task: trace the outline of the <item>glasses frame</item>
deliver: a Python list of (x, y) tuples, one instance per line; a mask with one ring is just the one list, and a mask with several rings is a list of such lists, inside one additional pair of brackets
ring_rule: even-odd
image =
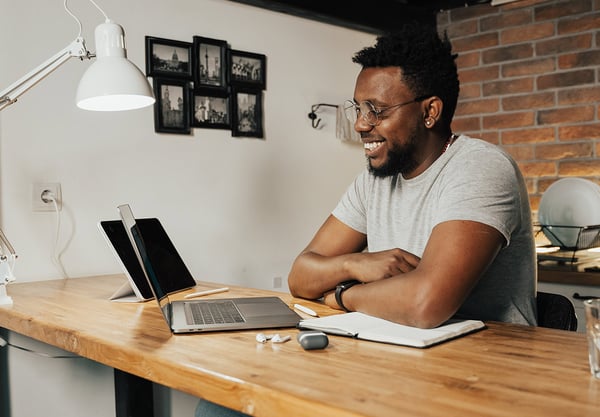
[[(346, 101), (344, 107), (344, 113), (349, 121), (355, 123), (358, 119), (358, 115), (360, 112), (360, 117), (368, 124), (371, 126), (376, 126), (381, 120), (379, 116), (386, 111), (394, 108), (398, 108), (410, 104), (422, 101), (427, 98), (432, 96), (430, 95), (423, 95), (415, 98), (409, 101), (404, 102), (396, 104), (386, 107), (378, 109), (374, 104), (369, 101), (363, 101), (359, 103), (352, 99)], [(360, 108), (363, 103), (369, 104), (373, 108), (369, 112), (365, 113)], [(351, 119), (348, 115), (347, 112), (352, 106), (356, 114), (356, 120)], [(368, 115), (372, 113), (376, 116), (374, 122), (370, 122), (368, 119)]]

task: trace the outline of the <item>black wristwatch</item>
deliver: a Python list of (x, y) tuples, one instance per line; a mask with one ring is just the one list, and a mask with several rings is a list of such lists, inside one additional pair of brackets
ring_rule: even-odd
[(349, 311), (344, 305), (342, 301), (342, 293), (353, 286), (360, 283), (360, 281), (356, 280), (349, 280), (339, 283), (336, 287), (335, 294), (335, 298), (337, 303), (344, 311), (349, 312)]

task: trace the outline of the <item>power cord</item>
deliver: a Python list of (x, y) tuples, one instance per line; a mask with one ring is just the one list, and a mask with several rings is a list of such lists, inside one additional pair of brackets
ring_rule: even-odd
[(81, 358), (81, 356), (73, 355), (52, 355), (44, 352), (40, 352), (21, 346), (13, 344), (0, 337), (0, 348), (7, 346), (40, 356), (47, 358), (56, 359), (76, 359)]
[(54, 247), (52, 255), (52, 260), (55, 265), (60, 271), (65, 279), (68, 279), (69, 277), (65, 269), (61, 259), (64, 249), (60, 251), (58, 249), (60, 233), (61, 220), (61, 216), (57, 201), (55, 197), (53, 192), (49, 190), (44, 190), (41, 195), (41, 199), (46, 203), (53, 203), (56, 215), (56, 229)]

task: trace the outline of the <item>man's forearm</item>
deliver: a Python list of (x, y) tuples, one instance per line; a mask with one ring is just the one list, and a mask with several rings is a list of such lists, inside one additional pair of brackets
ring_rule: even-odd
[(311, 252), (305, 252), (298, 256), (293, 265), (288, 278), (288, 283), (290, 291), (294, 296), (312, 299), (316, 299), (322, 297), (324, 293), (333, 289), (339, 282), (353, 278), (348, 269), (348, 265), (350, 258), (357, 254), (350, 254), (335, 256), (324, 256)]

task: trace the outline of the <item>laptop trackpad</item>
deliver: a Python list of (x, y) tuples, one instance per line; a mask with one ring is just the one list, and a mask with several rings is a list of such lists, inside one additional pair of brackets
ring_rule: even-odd
[(278, 299), (272, 299), (261, 297), (254, 299), (249, 299), (242, 301), (237, 300), (237, 307), (246, 319), (255, 317), (268, 316), (272, 316), (281, 310), (281, 306), (288, 307)]

